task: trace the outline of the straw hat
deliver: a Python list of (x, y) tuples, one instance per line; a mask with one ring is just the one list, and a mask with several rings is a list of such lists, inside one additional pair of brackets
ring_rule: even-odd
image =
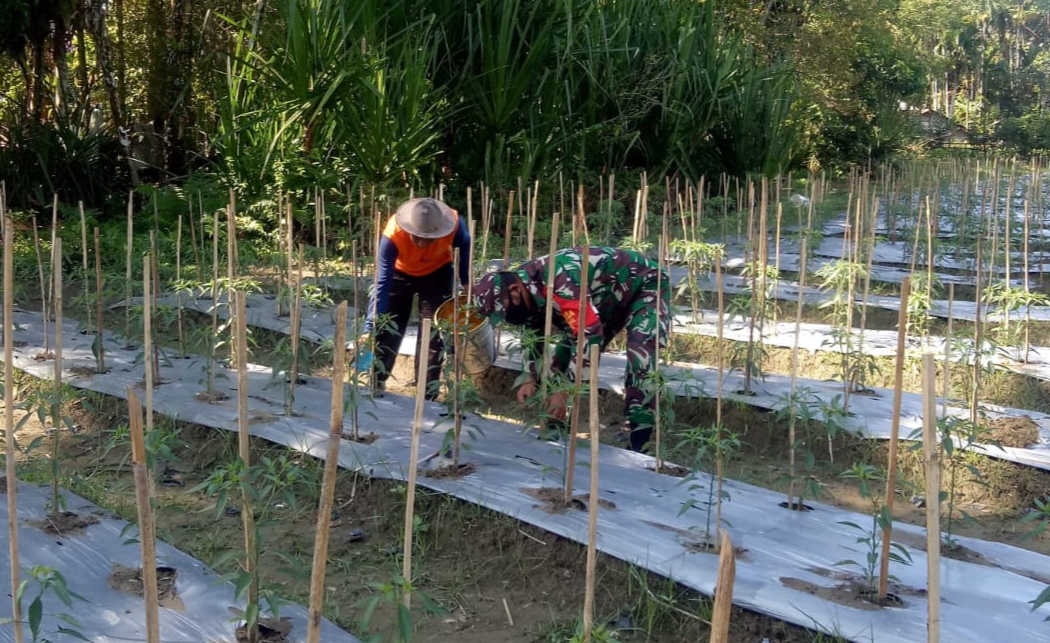
[(395, 216), (397, 225), (406, 232), (417, 237), (428, 239), (436, 239), (444, 237), (452, 233), (456, 228), (458, 221), (455, 212), (444, 203), (432, 198), (416, 198), (403, 203), (397, 210)]

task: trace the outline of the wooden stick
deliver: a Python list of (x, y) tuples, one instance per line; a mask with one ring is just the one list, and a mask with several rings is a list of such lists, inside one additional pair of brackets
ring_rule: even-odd
[(502, 270), (508, 270), (510, 261), (510, 252), (512, 229), (512, 217), (514, 209), (515, 190), (510, 190), (508, 198), (508, 206), (505, 229), (505, 237)]
[(99, 227), (94, 227), (95, 266), (96, 278), (96, 326), (95, 330), (96, 334), (97, 349), (96, 360), (96, 371), (99, 373), (105, 373), (105, 361), (103, 311), (103, 280), (101, 264), (100, 239)]
[[(568, 454), (566, 464), (564, 496), (564, 502), (567, 507), (571, 502), (572, 498), (576, 445), (576, 436), (578, 432), (580, 410), (582, 395), (582, 379), (585, 344), (586, 314), (590, 304), (589, 287), (589, 246), (583, 245), (580, 252), (581, 258), (580, 299), (577, 320), (577, 340), (575, 366), (575, 373), (576, 385), (574, 391), (574, 399), (568, 439)], [(553, 288), (553, 282), (548, 286)]]
[(723, 532), (720, 540), (719, 551), (719, 562), (712, 616), (710, 643), (729, 643), (729, 628), (731, 617), (733, 588), (735, 579), (735, 556), (733, 546), (728, 534)]
[(588, 504), (588, 540), (586, 560), (585, 591), (582, 625), (583, 643), (590, 643), (593, 628), (596, 563), (596, 541), (599, 504), (599, 460), (600, 426), (598, 379), (598, 370), (600, 347), (595, 345), (590, 350), (589, 436), (590, 444), (590, 486)]
[(142, 557), (141, 577), (145, 602), (146, 630), (146, 643), (159, 643), (159, 603), (155, 541), (155, 530), (151, 502), (152, 483), (148, 469), (143, 428), (142, 410), (139, 399), (132, 386), (127, 388), (130, 434), (132, 446), (132, 467), (134, 480), (139, 532), (139, 539)]
[(923, 393), (923, 442), (926, 476), (926, 523), (927, 545), (927, 600), (928, 608), (927, 643), (939, 643), (940, 637), (940, 504), (937, 500), (940, 496), (940, 480), (939, 443), (936, 426), (936, 376), (933, 354), (928, 352), (923, 355), (924, 388)]
[[(404, 540), (402, 576), (406, 584), (410, 585), (412, 578), (412, 557), (414, 517), (414, 508), (422, 417), (426, 390), (426, 386), (417, 386), (411, 440), (404, 528)], [(429, 317), (422, 320), (422, 328), (420, 336), (420, 358), (417, 381), (425, 383), (429, 358), (428, 354), (432, 321)], [(406, 608), (411, 608), (411, 592), (406, 590), (403, 594), (403, 603)]]
[(145, 426), (148, 433), (153, 431), (153, 391), (155, 380), (154, 362), (151, 356), (153, 348), (152, 331), (152, 295), (151, 262), (149, 252), (143, 258), (143, 342), (145, 395), (146, 405), (146, 413)]
[(83, 282), (86, 318), (86, 328), (90, 330), (92, 323), (92, 312), (89, 300), (90, 295), (89, 264), (89, 257), (90, 253), (87, 240), (87, 231), (86, 220), (83, 201), (78, 201), (78, 208), (80, 217), (81, 237), (82, 266), (83, 270)]
[(312, 564), (311, 583), (307, 629), (307, 643), (318, 643), (320, 639), (320, 629), (324, 599), (326, 566), (335, 489), (338, 473), (338, 463), (343, 427), (343, 396), (346, 365), (345, 352), (341, 349), (346, 342), (347, 301), (343, 301), (336, 310), (335, 341), (333, 352), (332, 388), (330, 415), (330, 429), (323, 473)]
[(4, 401), (5, 453), (9, 546), (9, 556), (13, 622), (15, 643), (23, 643), (22, 609), (18, 596), (20, 581), (17, 499), (17, 472), (16, 468), (17, 448), (15, 438), (14, 408), (15, 410), (14, 389), (13, 332), (15, 327), (13, 312), (14, 303), (13, 224), (7, 212), (5, 203), (0, 200), (0, 214), (4, 221), (3, 265), (3, 298), (4, 314), (3, 318), (4, 364)]
[[(246, 310), (245, 293), (234, 290), (235, 318), (234, 331), (236, 346), (238, 420), (238, 448), (243, 467), (247, 470), (250, 466), (250, 433), (248, 375), (247, 371)], [(259, 598), (259, 585), (257, 569), (258, 556), (252, 500), (246, 481), (242, 481), (242, 513), (245, 544), (245, 552), (244, 570), (251, 578), (248, 588), (247, 602), (249, 606), (258, 606)], [(255, 643), (258, 639), (258, 624), (248, 629), (249, 643)]]
[[(902, 282), (900, 309), (898, 319), (898, 336), (895, 369), (893, 408), (886, 480), (886, 488), (885, 511), (892, 521), (895, 494), (900, 420), (902, 399), (902, 388), (907, 330), (907, 304), (911, 287), (910, 277), (905, 277)], [(878, 596), (880, 601), (885, 599), (887, 590), (892, 524), (886, 524), (883, 530), (881, 548)]]
[(61, 507), (58, 501), (59, 455), (60, 436), (61, 430), (62, 376), (63, 358), (62, 354), (63, 340), (63, 316), (62, 249), (62, 238), (57, 235), (53, 242), (52, 255), (53, 303), (55, 313), (54, 374), (53, 384), (54, 388), (51, 408), (52, 416), (52, 446), (51, 459), (52, 487), (52, 515), (57, 522)]

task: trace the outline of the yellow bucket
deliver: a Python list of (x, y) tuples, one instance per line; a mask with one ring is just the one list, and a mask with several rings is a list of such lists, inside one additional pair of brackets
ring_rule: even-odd
[[(435, 310), (435, 321), (445, 334), (446, 347), (451, 349), (454, 345), (451, 334), (454, 329), (460, 336), (461, 365), (465, 374), (479, 374), (495, 364), (496, 350), (493, 328), (488, 319), (469, 309), (466, 294), (461, 294), (455, 299), (449, 299)], [(458, 319), (454, 325), (453, 316), (458, 311)], [(459, 310), (453, 310), (457, 305)]]

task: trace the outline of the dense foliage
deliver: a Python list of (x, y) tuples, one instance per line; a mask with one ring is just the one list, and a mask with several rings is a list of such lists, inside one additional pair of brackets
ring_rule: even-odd
[(203, 169), (250, 194), (260, 195), (275, 186), (287, 189), (430, 185), (437, 178), (512, 187), (520, 176), (596, 182), (600, 172), (647, 169), (651, 176), (770, 175), (802, 166), (836, 169), (917, 151), (918, 110), (932, 108), (964, 129), (969, 141), (983, 145), (999, 142), (1028, 154), (1050, 149), (1050, 53), (1045, 51), (1050, 0), (874, 0), (865, 4), (844, 0), (312, 0), (111, 0), (0, 0), (0, 171), (13, 205), (46, 205), (53, 194), (99, 206), (139, 181), (169, 181)]

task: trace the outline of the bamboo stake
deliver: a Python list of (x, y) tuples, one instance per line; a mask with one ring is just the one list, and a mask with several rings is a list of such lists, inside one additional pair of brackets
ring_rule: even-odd
[[(202, 279), (202, 274), (201, 255), (196, 233), (196, 226), (194, 222), (192, 197), (188, 200), (189, 210), (188, 219), (191, 236), (191, 242), (193, 249), (196, 278), (199, 283)], [(203, 210), (200, 214), (203, 223)], [(203, 241), (203, 232), (202, 234), (202, 243)]]
[[(185, 347), (185, 339), (183, 321), (183, 308), (181, 302), (182, 293), (181, 286), (175, 291), (176, 303), (177, 327), (177, 334), (180, 356), (184, 358), (186, 354)], [(182, 268), (181, 259), (182, 225), (183, 219), (180, 213), (177, 223), (176, 248), (176, 283), (181, 283), (181, 272)]]
[[(798, 299), (796, 312), (795, 327), (791, 365), (791, 394), (792, 404), (796, 404), (795, 395), (797, 390), (798, 360), (801, 322), (803, 313), (806, 270), (807, 265), (808, 235), (802, 234), (800, 242), (800, 259), (798, 277)], [(796, 413), (792, 412), (789, 416), (789, 473), (788, 506), (789, 511), (793, 507), (801, 511), (802, 507), (801, 493), (796, 507), (795, 505), (796, 455)], [(802, 209), (800, 205), (797, 209), (798, 227), (802, 232)]]
[[(483, 233), (482, 238), (482, 245), (481, 260), (483, 264), (487, 261), (487, 247), (491, 223), (490, 219), (491, 215), (491, 204), (489, 200), (488, 191), (483, 182), (481, 185), (481, 225)], [(470, 203), (468, 199), (468, 212), (470, 207)]]
[[(304, 248), (300, 243), (298, 259), (298, 273), (290, 311), (290, 346), (292, 354), (291, 364), (289, 370), (288, 394), (286, 408), (286, 415), (291, 418), (294, 413), (293, 406), (295, 389), (298, 382), (299, 369), (301, 316), (301, 288), (303, 277), (302, 273), (304, 260), (303, 256)], [(336, 350), (341, 346), (345, 346), (345, 340), (342, 345), (336, 343), (332, 350)]]
[[(1023, 359), (1024, 363), (1030, 363), (1030, 338), (1031, 316), (1031, 303), (1028, 296), (1030, 292), (1029, 239), (1029, 200), (1025, 197), (1023, 208), (1023, 224), (1024, 228), (1023, 237), (1023, 287), (1025, 294), (1025, 317)], [(1011, 275), (1007, 275), (1008, 282)], [(1039, 262), (1042, 263), (1042, 257)]]
[(133, 250), (133, 234), (134, 230), (133, 217), (134, 195), (133, 191), (129, 191), (129, 194), (126, 213), (126, 262), (125, 285), (125, 326), (124, 333), (126, 344), (130, 346), (131, 332), (130, 307), (130, 301), (132, 294), (132, 272)]
[(43, 332), (43, 355), (45, 359), (51, 354), (50, 345), (51, 344), (48, 329), (49, 324), (48, 299), (48, 280), (46, 280), (41, 246), (39, 238), (37, 219), (35, 213), (32, 217), (32, 224), (35, 249), (38, 267), (38, 272), (40, 284), (40, 289)]
[(212, 301), (211, 312), (211, 334), (209, 342), (209, 360), (207, 390), (209, 395), (214, 394), (215, 384), (215, 371), (216, 343), (218, 339), (218, 312), (219, 280), (218, 263), (219, 259), (218, 244), (218, 238), (220, 221), (218, 208), (216, 209), (213, 218), (212, 243), (212, 271), (211, 294)]
[[(238, 450), (242, 465), (247, 470), (250, 466), (250, 439), (248, 374), (247, 369), (246, 312), (245, 293), (234, 290), (235, 316), (234, 332), (236, 345), (238, 420)], [(246, 482), (242, 480), (242, 512), (245, 543), (245, 551), (244, 572), (250, 576), (247, 600), (249, 606), (257, 606), (259, 599), (259, 585), (257, 568), (258, 556), (255, 525), (252, 501)], [(249, 643), (257, 643), (259, 634), (258, 623), (247, 629)]]
[[(412, 431), (405, 512), (403, 562), (402, 576), (407, 586), (411, 587), (412, 575), (412, 568), (414, 513), (414, 508), (422, 417), (426, 390), (426, 386), (417, 386)], [(426, 317), (422, 322), (422, 329), (420, 335), (420, 358), (416, 381), (425, 382), (429, 358), (429, 349), (432, 320)], [(406, 608), (411, 608), (411, 593), (407, 588), (403, 595), (403, 603)]]
[[(541, 398), (541, 408), (546, 412), (551, 381), (551, 333), (553, 321), (553, 297), (547, 296), (545, 304), (543, 346), (541, 368), (541, 382), (540, 386)], [(552, 285), (556, 273), (555, 262), (559, 232), (560, 212), (554, 212), (552, 216), (552, 226), (548, 259), (548, 265), (547, 284)], [(541, 434), (546, 435), (546, 420), (543, 420), (544, 425), (541, 429)]]
[(522, 237), (527, 233), (529, 222), (529, 205), (527, 201), (523, 202), (523, 194), (528, 192), (528, 188), (522, 189), (522, 176), (517, 176), (517, 209), (521, 216), (526, 220), (522, 230), (518, 232), (518, 244), (524, 246), (528, 240)]
[(59, 450), (61, 426), (62, 376), (63, 358), (62, 354), (63, 342), (63, 314), (62, 251), (62, 239), (57, 235), (53, 242), (52, 255), (53, 303), (55, 314), (54, 365), (54, 388), (51, 408), (52, 418), (52, 443), (51, 462), (52, 484), (52, 516), (57, 522), (60, 511), (60, 503), (58, 502)]
[[(893, 408), (886, 480), (886, 490), (885, 511), (892, 521), (894, 501), (896, 492), (896, 476), (902, 395), (902, 387), (907, 331), (907, 304), (910, 292), (910, 277), (905, 277), (902, 282), (900, 310), (898, 320), (898, 336), (895, 369)], [(885, 599), (887, 590), (892, 524), (887, 524), (883, 530), (881, 548), (878, 596), (880, 601)]]
[[(783, 204), (779, 202), (779, 196), (776, 211), (775, 229), (774, 269), (772, 293), (779, 293), (780, 265), (780, 253), (781, 231), (783, 211)], [(772, 318), (773, 326), (776, 327), (777, 323), (777, 318), (778, 306), (774, 306)], [(779, 194), (780, 189), (778, 181), (777, 190)]]
[(4, 364), (4, 402), (5, 454), (7, 497), (9, 554), (13, 622), (15, 643), (23, 643), (23, 632), (21, 603), (18, 597), (20, 584), (17, 499), (17, 484), (15, 427), (13, 410), (15, 409), (14, 388), (13, 332), (15, 327), (13, 309), (14, 305), (13, 224), (6, 210), (6, 204), (0, 199), (0, 214), (4, 222), (4, 242), (3, 247), (4, 279), (3, 298), (4, 314), (3, 318)]
[(145, 426), (147, 433), (153, 432), (153, 391), (156, 374), (154, 370), (154, 364), (151, 356), (153, 348), (152, 331), (152, 295), (151, 266), (150, 256), (148, 252), (143, 259), (143, 336), (144, 374), (146, 410)]
[(509, 270), (511, 241), (512, 231), (512, 217), (514, 209), (515, 190), (511, 190), (508, 197), (508, 206), (505, 229), (505, 235), (502, 270)]
[(710, 643), (728, 643), (730, 639), (728, 633), (731, 615), (733, 590), (735, 578), (735, 556), (733, 546), (728, 534), (723, 533), (720, 542), (719, 562), (712, 616)]
[(142, 410), (139, 399), (133, 387), (127, 387), (130, 435), (132, 446), (132, 467), (134, 480), (139, 532), (139, 539), (142, 557), (141, 577), (143, 585), (143, 595), (145, 600), (146, 638), (147, 643), (159, 643), (159, 605), (156, 552), (155, 547), (155, 530), (151, 502), (152, 481), (148, 469), (143, 428)]
[(588, 505), (588, 540), (586, 560), (584, 608), (582, 623), (583, 643), (590, 643), (592, 633), (594, 613), (594, 599), (596, 580), (596, 542), (599, 505), (599, 455), (600, 433), (598, 370), (600, 347), (595, 345), (590, 348), (589, 430), (590, 450), (590, 484)]
[[(359, 342), (355, 340), (360, 334), (360, 313), (358, 292), (361, 274), (357, 251), (357, 245), (356, 240), (352, 246), (352, 259), (354, 280), (353, 293), (354, 327), (354, 348), (351, 363), (352, 373), (351, 377), (352, 415), (351, 419), (352, 425), (352, 438), (355, 442), (359, 440), (358, 414), (359, 398), (359, 391), (358, 387), (360, 371), (358, 364), (360, 349)], [(343, 348), (337, 342), (334, 346), (334, 350), (339, 351)]]
[(338, 463), (343, 427), (343, 396), (346, 365), (345, 353), (341, 348), (346, 342), (347, 302), (343, 301), (338, 307), (336, 313), (335, 343), (333, 353), (332, 387), (330, 417), (330, 429), (323, 473), (312, 564), (311, 583), (307, 629), (307, 643), (318, 643), (320, 639), (320, 629), (324, 599), (326, 566), (335, 489), (338, 473)]
[(948, 398), (950, 393), (951, 369), (951, 346), (953, 334), (952, 328), (953, 324), (954, 282), (949, 282), (948, 287), (948, 296), (947, 329), (945, 339), (944, 374), (942, 408), (942, 412), (946, 417), (947, 413)]
[(528, 233), (528, 257), (532, 259), (534, 251), (535, 232), (537, 221), (538, 196), (539, 184), (538, 178), (534, 183), (534, 187), (529, 198), (529, 204), (530, 208), (529, 212)]
[(577, 191), (577, 212), (580, 214), (578, 219), (585, 245), (590, 246), (591, 244), (588, 227), (587, 227), (585, 219), (585, 198), (584, 187), (580, 185)]
[[(377, 370), (380, 366), (376, 354), (377, 338), (382, 328), (377, 314), (378, 308), (378, 276), (379, 248), (382, 236), (382, 231), (379, 213), (375, 212), (375, 227), (372, 294), (372, 307), (371, 314), (373, 322), (373, 328), (369, 341), (370, 345), (369, 349), (372, 355), (370, 370), (370, 388), (373, 398), (378, 393)], [(426, 390), (424, 385), (421, 389)]]
[[(973, 346), (974, 356), (972, 371), (972, 383), (970, 405), (970, 422), (976, 425), (978, 418), (978, 409), (979, 401), (981, 364), (980, 353), (982, 345), (982, 330), (981, 315), (983, 286), (982, 264), (983, 234), (977, 237), (976, 266), (975, 311), (974, 332), (974, 342)], [(984, 216), (984, 206), (982, 202), (981, 216)]]
[[(580, 254), (581, 258), (580, 299), (577, 320), (577, 341), (575, 365), (575, 375), (576, 385), (574, 391), (574, 399), (568, 439), (568, 454), (566, 464), (564, 495), (564, 503), (567, 507), (571, 503), (572, 497), (576, 447), (576, 436), (578, 432), (582, 391), (581, 387), (585, 346), (586, 314), (590, 305), (589, 280), (589, 247), (585, 245), (581, 249)], [(553, 281), (549, 286), (553, 289)]]
[[(657, 249), (658, 258), (657, 291), (657, 300), (655, 304), (657, 311), (657, 322), (655, 330), (655, 343), (654, 360), (656, 371), (660, 373), (661, 342), (659, 316), (662, 299), (662, 288), (669, 286), (661, 282), (668, 245), (668, 205), (666, 201), (663, 213), (661, 234)], [(661, 428), (661, 406), (662, 391), (658, 388), (654, 393), (654, 421), (653, 434), (655, 463), (655, 471), (659, 473), (663, 467), (661, 448), (662, 441)]]
[(95, 330), (96, 334), (96, 369), (97, 373), (105, 373), (105, 357), (103, 319), (103, 279), (101, 265), (100, 238), (99, 227), (94, 227), (94, 233), (93, 237), (95, 250), (96, 296), (96, 326)]
[(723, 338), (724, 340), (724, 289), (722, 267), (722, 253), (718, 252), (715, 259), (716, 284), (718, 308), (717, 334), (718, 354), (718, 362), (716, 392), (716, 442), (718, 446), (716, 450), (716, 475), (717, 479), (716, 500), (716, 539), (721, 530), (722, 487), (724, 460), (721, 446), (722, 442), (722, 421), (723, 399), (724, 373), (725, 364)]
[(80, 217), (83, 282), (86, 318), (86, 328), (90, 330), (92, 323), (92, 312), (89, 299), (90, 297), (89, 262), (89, 255), (90, 253), (87, 240), (87, 231), (86, 220), (83, 202), (79, 200), (78, 207)]
[[(149, 296), (151, 300), (152, 309), (156, 310), (157, 296), (160, 291), (159, 270), (158, 258), (159, 254), (157, 250), (156, 237), (156, 230), (150, 230), (150, 252), (149, 259), (151, 263), (152, 271), (152, 290)], [(152, 352), (146, 354), (152, 358), (154, 365), (154, 374), (158, 383), (160, 380), (160, 360), (159, 358), (160, 348), (158, 344), (154, 343)]]
[(928, 352), (923, 355), (924, 390), (923, 394), (923, 442), (926, 476), (926, 499), (927, 569), (927, 602), (928, 606), (927, 643), (939, 643), (940, 637), (940, 504), (936, 499), (940, 497), (940, 466), (938, 454), (939, 443), (936, 430), (935, 379), (936, 375), (933, 354)]
[(469, 313), (464, 314), (459, 304), (459, 298), (456, 293), (456, 287), (459, 281), (460, 248), (455, 248), (453, 252), (453, 279), (452, 288), (453, 322), (452, 327), (454, 360), (453, 365), (453, 402), (452, 406), (453, 422), (453, 470), (458, 469), (459, 459), (459, 451), (462, 423), (460, 410), (461, 402), (460, 391), (460, 381), (462, 377), (462, 368), (463, 358), (462, 347), (461, 316), (465, 318), (462, 325), (466, 325), (469, 318)]

